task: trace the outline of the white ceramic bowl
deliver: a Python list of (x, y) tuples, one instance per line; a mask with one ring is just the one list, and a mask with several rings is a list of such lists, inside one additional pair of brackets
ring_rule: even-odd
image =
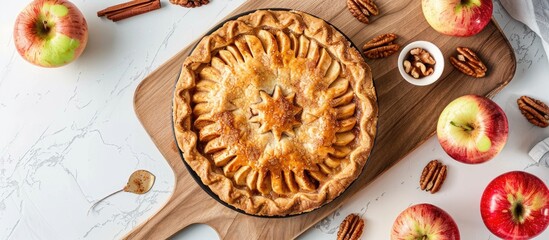
[[(397, 65), (400, 73), (403, 78), (410, 83), (414, 85), (421, 86), (425, 86), (433, 83), (437, 81), (440, 77), (444, 69), (444, 58), (440, 50), (437, 46), (430, 42), (424, 41), (416, 41), (409, 44), (403, 48), (400, 52)], [(404, 69), (403, 63), (408, 53), (413, 49), (418, 47), (424, 49), (429, 52), (436, 62), (434, 68), (434, 73), (428, 76), (418, 79), (413, 78), (413, 77), (405, 72)]]

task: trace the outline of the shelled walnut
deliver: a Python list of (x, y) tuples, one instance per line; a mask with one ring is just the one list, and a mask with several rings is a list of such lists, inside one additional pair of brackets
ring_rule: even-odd
[(377, 6), (374, 2), (373, 0), (347, 0), (347, 5), (348, 9), (350, 12), (355, 18), (361, 22), (368, 24), (370, 22), (368, 17), (371, 16), (376, 16), (379, 14), (379, 10)]
[(393, 42), (399, 37), (393, 33), (386, 33), (388, 34), (383, 34), (376, 37), (369, 41), (363, 46), (362, 50), (365, 56), (368, 58), (374, 59), (379, 58), (383, 58), (391, 55), (395, 53), (400, 49), (400, 45)]
[(413, 48), (407, 56), (403, 63), (404, 71), (412, 77), (417, 79), (432, 75), (434, 72), (434, 66), (436, 62), (429, 52), (422, 48)]
[(443, 164), (437, 160), (431, 160), (425, 167), (422, 172), (420, 179), (420, 186), (421, 190), (429, 191), (432, 193), (436, 193), (440, 188), (446, 177), (447, 173), (447, 166)]
[(359, 217), (358, 215), (354, 214), (350, 214), (344, 219), (340, 225), (337, 235), (337, 240), (358, 240), (362, 234), (364, 227), (364, 220)]
[(549, 108), (546, 104), (539, 100), (526, 96), (521, 96), (517, 101), (518, 106), (521, 112), (526, 118), (529, 122), (536, 126), (544, 128), (549, 126)]

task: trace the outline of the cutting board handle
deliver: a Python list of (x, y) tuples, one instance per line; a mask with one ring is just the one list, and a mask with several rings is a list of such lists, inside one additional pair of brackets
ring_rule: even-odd
[(289, 218), (259, 218), (237, 213), (213, 199), (198, 185), (185, 168), (175, 143), (172, 128), (172, 106), (174, 82), (178, 75), (182, 63), (194, 44), (181, 51), (145, 78), (136, 90), (134, 98), (135, 112), (144, 127), (175, 173), (174, 193), (160, 211), (127, 235), (125, 239), (166, 239), (193, 223), (205, 223), (212, 227), (222, 239), (289, 239), (294, 238), (308, 228), (334, 211), (345, 200), (360, 190), (426, 140), (434, 133), (439, 112), (452, 100), (464, 94), (493, 95), (502, 89), (513, 77), (516, 67), (515, 55), (509, 43), (497, 25), (493, 21), (480, 33), (472, 37), (464, 38), (457, 38), (436, 34), (421, 15), (421, 1), (402, 1), (376, 0), (382, 12), (371, 24), (365, 25), (355, 20), (347, 9), (345, 1), (297, 1), (293, 0), (255, 1), (250, 0), (237, 8), (233, 14), (260, 8), (281, 7), (301, 10), (328, 20), (353, 39), (356, 44), (361, 44), (381, 33), (394, 32), (400, 36), (397, 42), (402, 44), (415, 40), (426, 40), (437, 44), (446, 56), (454, 54), (456, 46), (466, 46), (476, 50), (481, 58), (489, 63), (490, 73), (481, 80), (469, 78), (450, 67), (446, 67), (441, 78), (436, 84), (423, 87), (415, 87), (404, 81), (396, 69), (396, 56), (367, 61), (373, 72), (378, 97), (379, 109), (378, 133), (375, 146), (363, 173), (344, 194), (326, 206), (313, 212)]

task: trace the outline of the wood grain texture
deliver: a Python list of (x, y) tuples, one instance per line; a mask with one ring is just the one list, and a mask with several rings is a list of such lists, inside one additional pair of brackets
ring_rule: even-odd
[[(375, 146), (362, 174), (339, 198), (319, 209), (307, 214), (286, 218), (261, 218), (240, 214), (220, 204), (203, 191), (187, 171), (178, 152), (173, 135), (172, 124), (172, 102), (173, 88), (183, 60), (188, 54), (192, 46), (188, 46), (143, 80), (135, 92), (134, 105), (137, 116), (174, 171), (176, 181), (173, 194), (164, 207), (147, 221), (136, 228), (125, 237), (129, 239), (165, 239), (192, 223), (205, 223), (213, 227), (223, 239), (289, 239), (295, 237), (336, 209), (345, 200), (361, 189), (434, 134), (439, 113), (452, 100), (464, 94), (477, 94), (491, 97), (498, 92), (512, 79), (516, 66), (513, 50), (496, 24), (492, 22), (477, 36), (466, 38), (450, 37), (439, 34), (429, 27), (422, 15), (420, 1), (402, 1), (376, 0), (381, 12), (380, 16), (372, 18), (370, 24), (366, 25), (354, 19), (347, 10), (345, 1), (300, 1), (290, 0), (256, 1), (250, 0), (235, 10), (235, 14), (245, 11), (262, 8), (289, 8), (304, 11), (322, 18), (336, 26), (358, 46), (362, 46), (366, 41), (382, 33), (394, 32), (400, 36), (397, 42), (403, 46), (415, 40), (431, 41), (440, 47), (445, 57), (445, 69), (440, 80), (434, 84), (423, 87), (413, 86), (402, 79), (397, 68), (397, 54), (384, 59), (366, 61), (372, 69), (379, 102), (379, 123)], [(487, 77), (479, 79), (468, 77), (455, 70), (448, 61), (448, 57), (454, 54), (457, 46), (466, 46), (476, 51), (481, 58), (487, 63), (489, 70)]]

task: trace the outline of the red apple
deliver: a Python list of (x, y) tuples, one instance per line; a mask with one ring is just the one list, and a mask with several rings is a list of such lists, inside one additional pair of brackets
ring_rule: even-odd
[(490, 231), (497, 236), (504, 239), (529, 239), (538, 235), (544, 231), (549, 224), (549, 190), (542, 180), (531, 174), (519, 171), (514, 171), (500, 175), (490, 182), (484, 191), (480, 203), (480, 209), (482, 218), (485, 224)]
[(88, 30), (86, 21), (83, 15), (73, 3), (65, 0), (35, 0), (28, 5), (18, 16), (15, 23), (14, 32), (14, 40), (16, 48), (20, 55), (26, 60), (36, 65), (46, 67), (57, 67), (62, 66), (71, 62), (80, 56), (86, 46), (88, 38)]
[(444, 34), (455, 36), (471, 36), (480, 32), (488, 24), (492, 17), (493, 5), (492, 0), (422, 0), (422, 8), (424, 16), (429, 24), (437, 31)]
[(391, 240), (459, 240), (460, 238), (459, 228), (450, 215), (443, 210), (431, 204), (424, 203), (420, 204), (414, 205), (404, 210), (395, 220), (391, 233)]
[(469, 164), (475, 164), (485, 162), (496, 156), (503, 148), (507, 140), (508, 134), (508, 123), (507, 118), (503, 110), (493, 101), (485, 97), (474, 95), (465, 95), (454, 100), (446, 106), (440, 115), (437, 126), (437, 136), (440, 144), (446, 153), (453, 158), (458, 161)]

